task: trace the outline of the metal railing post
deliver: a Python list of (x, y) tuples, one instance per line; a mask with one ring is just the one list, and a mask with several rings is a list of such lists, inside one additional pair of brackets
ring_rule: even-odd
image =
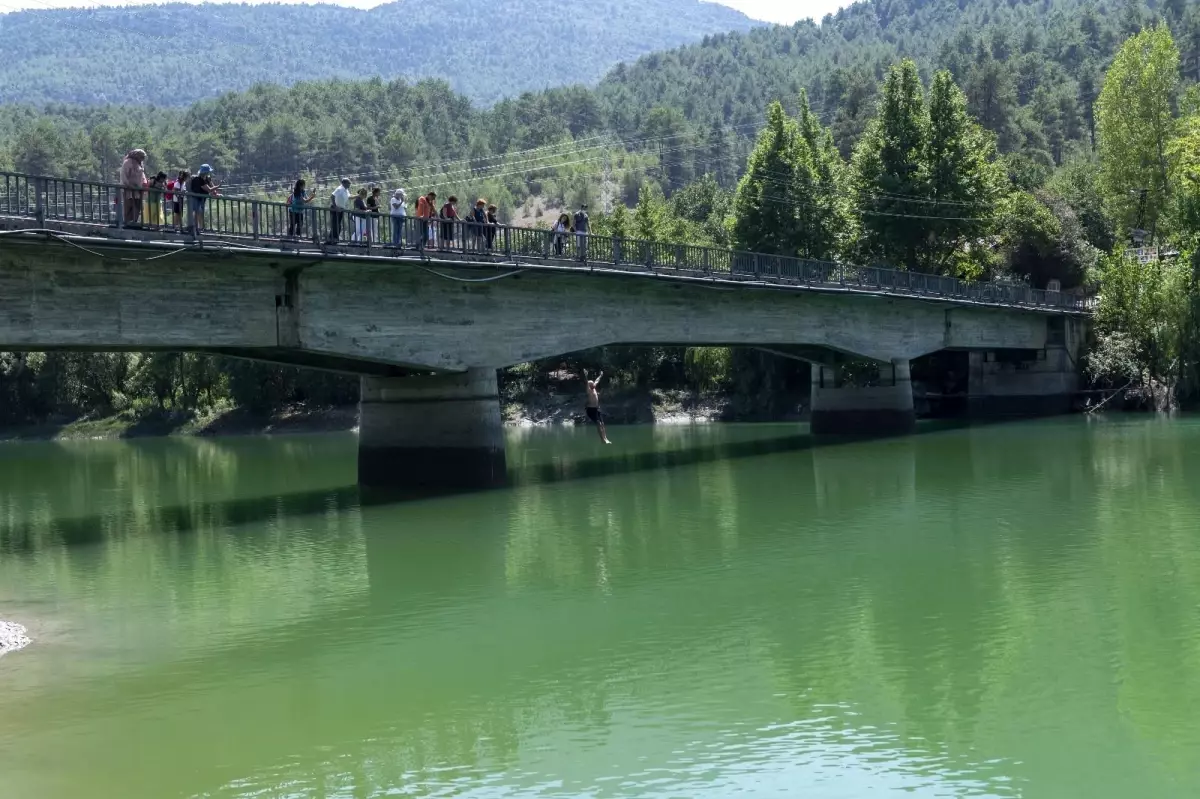
[(35, 189), (35, 214), (39, 227), (44, 226), (46, 214), (45, 200), (46, 182), (45, 178), (37, 178), (34, 183)]
[(506, 256), (511, 256), (512, 251), (511, 236), (511, 229), (509, 226), (505, 226), (502, 231), (503, 233), (503, 250)]
[(255, 200), (251, 202), (251, 209), (252, 237), (254, 241), (259, 241), (261, 233), (260, 205), (259, 201)]
[(614, 235), (612, 239), (613, 265), (620, 265), (622, 258), (622, 239), (619, 237)]

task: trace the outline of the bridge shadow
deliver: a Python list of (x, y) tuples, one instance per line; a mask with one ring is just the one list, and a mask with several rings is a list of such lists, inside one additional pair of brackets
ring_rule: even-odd
[[(348, 457), (341, 467), (347, 481), (339, 486), (335, 480), (325, 485), (298, 491), (273, 491), (241, 497), (219, 497), (160, 504), (132, 500), (95, 512), (86, 512), (77, 516), (11, 513), (0, 515), (0, 554), (32, 553), (50, 544), (71, 547), (95, 545), (115, 535), (125, 535), (138, 529), (159, 534), (186, 535), (219, 527), (252, 527), (272, 520), (331, 513), (459, 495), (499, 491), (517, 487), (594, 479), (623, 474), (669, 470), (717, 461), (742, 459), (847, 444), (866, 440), (862, 437), (816, 438), (806, 432), (779, 435), (755, 425), (744, 425), (742, 431), (748, 438), (703, 440), (705, 436), (681, 434), (684, 445), (664, 446), (652, 438), (653, 428), (648, 428), (640, 447), (630, 441), (633, 451), (614, 451), (614, 447), (603, 448), (603, 454), (583, 455), (577, 445), (559, 454), (555, 438), (534, 442), (549, 445), (549, 455), (518, 440), (512, 443), (507, 486), (475, 491), (442, 491), (365, 488), (354, 484)], [(966, 426), (962, 421), (922, 422), (917, 434)], [(572, 440), (569, 432), (561, 438)]]

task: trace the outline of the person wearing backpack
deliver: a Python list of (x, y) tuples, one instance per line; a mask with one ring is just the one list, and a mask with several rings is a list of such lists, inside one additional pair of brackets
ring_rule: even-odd
[(289, 222), (287, 236), (292, 237), (301, 237), (303, 233), (303, 224), (306, 207), (315, 197), (315, 190), (306, 196), (305, 194), (306, 180), (298, 179), (288, 201)]

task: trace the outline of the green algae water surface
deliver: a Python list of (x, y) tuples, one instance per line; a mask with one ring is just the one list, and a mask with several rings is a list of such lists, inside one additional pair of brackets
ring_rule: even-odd
[(353, 436), (0, 444), (0, 617), (27, 626), (33, 644), (0, 657), (0, 797), (7, 799), (166, 799), (170, 797), (732, 797), (1200, 797), (1200, 419), (1077, 418), (937, 432), (903, 439), (812, 447), (789, 426), (614, 429), (614, 446), (602, 447), (590, 429), (514, 432), (509, 447), (512, 489), (404, 502), (376, 502), (355, 490)]

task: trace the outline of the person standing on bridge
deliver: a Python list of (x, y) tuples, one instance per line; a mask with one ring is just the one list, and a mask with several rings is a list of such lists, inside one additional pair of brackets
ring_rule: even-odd
[(205, 212), (207, 200), (211, 197), (218, 196), (219, 184), (214, 183), (212, 177), (212, 167), (204, 163), (199, 169), (197, 175), (191, 179), (189, 189), (191, 194), (190, 203), (192, 218), (192, 231), (194, 235), (198, 235), (203, 231), (205, 219)]
[(419, 249), (423, 250), (433, 241), (433, 229), (436, 204), (436, 193), (431, 191), (426, 195), (418, 199), (416, 213), (419, 222), (421, 234)]
[(611, 444), (611, 441), (607, 438), (605, 425), (603, 419), (603, 413), (600, 408), (600, 401), (598, 393), (598, 386), (603, 376), (603, 371), (594, 378), (586, 381), (586, 400), (585, 411), (588, 419), (596, 425), (600, 438), (604, 444)]
[(469, 218), (471, 222), (473, 245), (476, 251), (483, 251), (485, 242), (487, 220), (486, 207), (488, 202), (484, 199), (480, 198), (469, 212)]
[(288, 202), (289, 223), (288, 228), (288, 236), (299, 237), (303, 235), (303, 227), (304, 217), (307, 205), (315, 198), (315, 190), (309, 194), (305, 194), (306, 181), (300, 178), (295, 184)]
[(369, 245), (369, 212), (367, 203), (368, 193), (367, 188), (360, 188), (353, 202), (354, 228), (353, 241), (360, 244), (366, 241)]
[(382, 188), (373, 184), (370, 188), (370, 194), (367, 199), (368, 216), (368, 243), (378, 243), (381, 241), (379, 228), (379, 217), (382, 204), (381, 194)]
[(556, 256), (562, 256), (566, 239), (569, 232), (571, 223), (569, 214), (563, 212), (555, 223), (552, 229), (552, 240), (554, 252)]
[(457, 196), (450, 196), (441, 209), (440, 216), (442, 220), (441, 225), (440, 242), (439, 249), (450, 250), (453, 245), (458, 218), (457, 205)]
[(143, 198), (143, 190), (146, 183), (146, 177), (144, 165), (146, 158), (146, 152), (141, 149), (132, 149), (127, 154), (122, 164), (120, 175), (120, 183), (123, 189), (123, 221), (126, 226), (136, 225), (140, 220)]
[(499, 226), (498, 213), (498, 209), (496, 205), (492, 204), (487, 207), (486, 222), (487, 226), (485, 230), (486, 243), (486, 247), (489, 252), (493, 249), (495, 237)]
[(579, 209), (574, 216), (574, 229), (576, 237), (577, 252), (580, 261), (587, 261), (587, 244), (590, 224), (586, 204), (581, 204)]
[(156, 228), (161, 227), (163, 223), (163, 205), (167, 181), (167, 174), (160, 170), (149, 182), (144, 203), (144, 212), (149, 225)]
[(183, 232), (184, 205), (187, 201), (186, 194), (191, 175), (188, 170), (181, 170), (174, 179), (167, 184), (167, 191), (166, 198), (169, 203), (172, 216), (173, 225), (177, 231)]
[(345, 216), (351, 209), (350, 179), (342, 178), (338, 187), (331, 193), (330, 220), (330, 232), (328, 243), (335, 244), (340, 240)]
[(392, 246), (398, 249), (405, 249), (405, 224), (407, 215), (406, 202), (406, 195), (403, 187), (395, 190), (390, 201), (391, 237)]

